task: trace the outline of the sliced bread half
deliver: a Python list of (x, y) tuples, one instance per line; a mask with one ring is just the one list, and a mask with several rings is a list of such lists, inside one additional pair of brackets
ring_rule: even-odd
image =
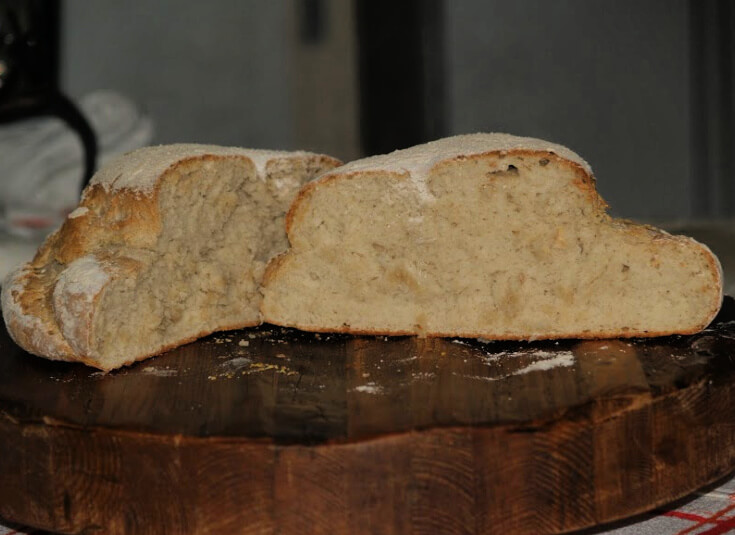
[(610, 217), (605, 203), (598, 194), (590, 166), (570, 149), (545, 141), (502, 134), (477, 134), (449, 138), (389, 154), (363, 159), (333, 170), (304, 187), (286, 217), (290, 249), (270, 264), (264, 281), (262, 310), (265, 322), (315, 331), (476, 337), (508, 339), (632, 337), (695, 332), (705, 327), (718, 311), (722, 298), (722, 275), (718, 260), (707, 247), (689, 238)]
[(189, 144), (148, 147), (124, 155), (99, 171), (83, 194), (80, 205), (46, 241), (33, 260), (10, 274), (2, 285), (2, 309), (7, 328), (14, 340), (29, 352), (52, 359), (83, 362), (107, 371), (164, 351), (208, 333), (260, 323), (260, 282), (268, 260), (287, 246), (284, 228), (284, 214), (302, 184), (339, 164), (338, 160), (318, 154), (253, 150)]

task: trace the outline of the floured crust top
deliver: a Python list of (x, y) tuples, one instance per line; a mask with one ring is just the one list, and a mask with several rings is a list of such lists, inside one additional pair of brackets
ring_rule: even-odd
[[(449, 137), (382, 155), (372, 156), (350, 162), (326, 172), (303, 188), (292, 205), (286, 217), (286, 229), (289, 233), (294, 217), (302, 202), (313, 190), (339, 176), (383, 172), (407, 175), (409, 182), (423, 202), (431, 202), (433, 198), (427, 184), (429, 174), (438, 164), (462, 158), (469, 158), (492, 153), (510, 153), (517, 152), (530, 153), (539, 152), (553, 154), (568, 161), (574, 166), (578, 166), (593, 182), (594, 180), (592, 168), (581, 156), (564, 146), (536, 138), (524, 137), (503, 133), (476, 133)], [(598, 201), (604, 205), (604, 201), (595, 194)]]
[(445, 138), (406, 149), (398, 150), (388, 154), (374, 156), (354, 161), (325, 174), (347, 174), (364, 171), (409, 172), (414, 180), (425, 180), (430, 170), (439, 162), (460, 157), (467, 157), (486, 153), (518, 150), (548, 152), (556, 154), (579, 165), (589, 174), (593, 174), (590, 165), (577, 154), (566, 147), (535, 138), (521, 137), (503, 133), (476, 133)]
[(200, 144), (173, 144), (158, 146), (144, 147), (118, 157), (96, 173), (89, 184), (102, 186), (108, 192), (125, 188), (147, 194), (153, 190), (160, 177), (169, 167), (186, 159), (207, 156), (235, 156), (249, 158), (253, 163), (260, 178), (264, 178), (267, 163), (273, 159), (302, 157), (319, 155), (301, 151), (297, 152), (249, 149)]

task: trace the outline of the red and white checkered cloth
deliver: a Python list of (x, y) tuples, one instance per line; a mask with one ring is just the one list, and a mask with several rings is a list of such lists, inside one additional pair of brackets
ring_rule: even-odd
[(634, 523), (627, 522), (613, 528), (592, 532), (597, 534), (616, 535), (717, 535), (735, 533), (735, 476), (716, 488), (695, 493), (672, 508), (662, 508), (636, 519)]
[[(695, 493), (688, 499), (681, 502), (673, 508), (663, 508), (629, 521), (602, 528), (583, 531), (582, 534), (607, 535), (712, 535), (735, 534), (735, 477), (713, 489)], [(11, 528), (0, 524), (0, 535), (45, 535), (49, 532), (18, 527)]]

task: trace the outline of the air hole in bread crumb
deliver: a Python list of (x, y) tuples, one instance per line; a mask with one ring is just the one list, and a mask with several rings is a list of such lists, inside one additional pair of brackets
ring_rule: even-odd
[(511, 164), (505, 169), (500, 169), (493, 171), (487, 172), (486, 176), (491, 177), (491, 176), (506, 175), (517, 175), (518, 171), (517, 167)]
[(545, 166), (549, 164), (550, 162), (550, 160), (545, 158), (540, 160), (538, 162), (540, 166)]

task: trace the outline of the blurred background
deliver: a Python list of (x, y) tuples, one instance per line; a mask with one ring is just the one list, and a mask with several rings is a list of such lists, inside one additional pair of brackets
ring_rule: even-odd
[[(0, 0), (0, 199), (16, 236), (7, 215), (29, 194), (40, 204), (67, 196), (84, 175), (83, 126), (67, 127), (75, 120), (35, 119), (18, 112), (18, 71), (24, 64), (15, 57), (25, 33), (32, 34), (36, 49), (49, 42), (57, 90), (86, 118), (98, 144), (95, 166), (115, 152), (150, 143), (191, 142), (325, 152), (345, 160), (390, 151), (452, 134), (499, 131), (543, 138), (569, 146), (592, 164), (600, 192), (612, 207), (612, 214), (706, 234), (712, 221), (729, 237), (735, 215), (735, 2), (727, 0), (407, 0), (216, 0), (159, 0), (155, 2), (111, 0)], [(50, 173), (32, 161), (52, 137), (66, 137), (65, 162)], [(51, 26), (42, 31), (29, 29), (17, 12), (28, 10)], [(58, 181), (62, 166), (68, 178)]]

